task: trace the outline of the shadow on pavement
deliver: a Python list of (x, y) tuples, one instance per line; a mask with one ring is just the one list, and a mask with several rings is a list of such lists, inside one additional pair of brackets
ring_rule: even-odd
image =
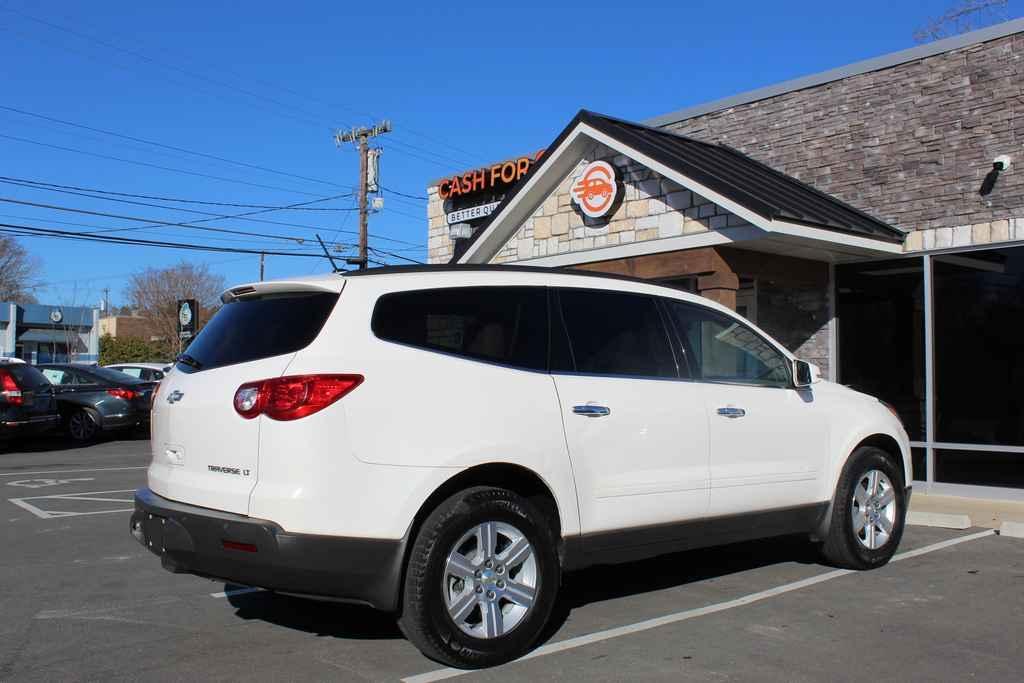
[[(781, 563), (818, 564), (820, 560), (815, 548), (805, 537), (795, 536), (760, 540), (707, 549), (689, 551), (626, 564), (597, 566), (564, 575), (557, 603), (547, 628), (538, 645), (547, 641), (563, 626), (573, 609), (589, 604), (666, 589)], [(396, 639), (403, 637), (395, 622), (395, 616), (359, 606), (294, 597), (265, 592), (237, 594), (228, 598), (241, 619), (255, 619), (316, 635), (363, 640)], [(245, 587), (227, 584), (223, 590), (230, 591)]]
[(95, 439), (86, 443), (77, 443), (61, 431), (33, 437), (22, 437), (0, 444), (0, 453), (7, 454), (48, 453), (66, 451), (77, 451), (103, 444), (118, 441), (147, 441), (150, 437), (148, 424), (142, 427), (107, 432), (103, 433)]

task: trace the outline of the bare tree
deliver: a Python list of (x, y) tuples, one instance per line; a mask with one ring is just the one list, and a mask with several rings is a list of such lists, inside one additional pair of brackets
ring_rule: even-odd
[(1009, 0), (960, 0), (941, 16), (932, 18), (914, 33), (914, 40), (920, 44), (968, 32), (989, 25), (1007, 20), (1006, 8)]
[(170, 350), (179, 350), (177, 328), (178, 321), (177, 299), (197, 299), (200, 309), (201, 322), (207, 320), (220, 305), (219, 296), (225, 287), (224, 278), (211, 272), (205, 264), (194, 264), (183, 261), (177, 265), (166, 268), (149, 268), (131, 276), (125, 294), (132, 308), (150, 320), (156, 333), (168, 344)]
[(0, 301), (12, 301), (28, 303), (35, 303), (36, 299), (31, 293), (29, 282), (36, 274), (40, 267), (38, 260), (30, 255), (21, 244), (11, 237), (7, 236), (0, 236)]

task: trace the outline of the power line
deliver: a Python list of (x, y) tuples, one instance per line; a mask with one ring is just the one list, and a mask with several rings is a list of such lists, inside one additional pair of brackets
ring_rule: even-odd
[(105, 235), (85, 234), (46, 228), (14, 224), (0, 223), (0, 231), (14, 235), (32, 237), (47, 237), (113, 244), (174, 248), (179, 249), (228, 253), (240, 253), (257, 255), (262, 253), (267, 255), (301, 257), (326, 258), (322, 253), (310, 252), (295, 252), (260, 249), (249, 249), (192, 244), (160, 240), (149, 240), (138, 238), (127, 238)]
[(387, 187), (382, 187), (386, 192), (403, 197), (416, 200), (427, 201), (428, 197), (414, 195), (401, 192), (391, 189)]
[(261, 171), (342, 188), (351, 189), (352, 187), (312, 177), (300, 175), (250, 163), (242, 162), (219, 156), (187, 149), (150, 140), (90, 126), (69, 121), (8, 106), (0, 105), (0, 109), (68, 126), (100, 133), (106, 135), (180, 152)]
[[(143, 61), (176, 71), (189, 77), (240, 93), (249, 97), (268, 102), (282, 108), (298, 112), (305, 116), (316, 116), (316, 114), (273, 98), (221, 81), (162, 60), (156, 59), (138, 51), (134, 51), (67, 27), (8, 7), (7, 10), (29, 20), (98, 44), (110, 50), (126, 54)], [(348, 105), (333, 103), (291, 89), (279, 84), (275, 84), (259, 79), (252, 79), (269, 87), (287, 92), (293, 95), (334, 109), (339, 107), (370, 119), (380, 119), (378, 115), (359, 111)], [(466, 154), (468, 158), (477, 159), (476, 154), (463, 149), (413, 128), (405, 127), (408, 132), (445, 148)], [(408, 147), (421, 150), (434, 156), (445, 157), (407, 142), (402, 142)], [(310, 119), (299, 119), (292, 114), (292, 118), (314, 125), (320, 125)], [(454, 162), (462, 166), (461, 160)], [(346, 129), (353, 126), (346, 124)]]
[[(122, 197), (148, 199), (167, 202), (239, 208), (250, 208), (280, 210), (329, 212), (336, 211), (350, 211), (354, 209), (331, 207), (283, 206), (208, 201), (130, 193), (59, 184), (35, 180), (4, 176), (0, 176), (0, 182), (9, 182), (15, 184), (46, 188), (70, 190)], [(352, 192), (330, 196), (322, 198), (309, 203), (330, 201), (353, 196)]]
[[(209, 216), (212, 218), (199, 221), (172, 224), (185, 227), (197, 223), (220, 219), (233, 219), (242, 217), (251, 222), (294, 228), (315, 232), (335, 229), (330, 227), (322, 227), (256, 218), (250, 216), (275, 210), (286, 210), (297, 209), (305, 204), (323, 201), (324, 198), (294, 204), (238, 214), (217, 214), (179, 207), (167, 207), (102, 197), (92, 197), (92, 198), (123, 203), (144, 205), (164, 209)], [(425, 246), (420, 243), (415, 243), (395, 238), (378, 235), (370, 235), (375, 239), (382, 240), (419, 248)], [(67, 194), (82, 194), (75, 191), (53, 189), (51, 191)], [(354, 231), (339, 229), (335, 232), (358, 234)], [(52, 188), (27, 186), (33, 189), (48, 190)], [(354, 209), (337, 209), (347, 213)], [(225, 228), (214, 229), (208, 228), (214, 231), (225, 231)], [(333, 198), (342, 198), (351, 195), (339, 195)], [(263, 235), (260, 233), (244, 233), (240, 234)], [(18, 185), (18, 182), (6, 181), (10, 184)], [(47, 204), (40, 208), (49, 208)], [(310, 239), (308, 238), (292, 238), (296, 239)], [(107, 215), (106, 217), (120, 217)]]
[(146, 218), (101, 212), (78, 208), (61, 206), (0, 197), (0, 202), (9, 203), (68, 212), (145, 223), (145, 226), (109, 228), (101, 229), (89, 234), (116, 232), (124, 232), (162, 227), (182, 227), (200, 230), (282, 240), (303, 244), (312, 241), (306, 238), (281, 235), (276, 235), (194, 225), (199, 222), (243, 216), (247, 214), (226, 215), (186, 222), (172, 222)]
[(193, 176), (265, 189), (287, 192), (309, 196), (318, 197), (314, 193), (293, 189), (257, 183), (181, 169), (131, 159), (127, 159), (78, 149), (4, 134), (0, 134), (0, 138), (8, 139), (29, 144), (76, 153), (103, 159), (110, 160)]

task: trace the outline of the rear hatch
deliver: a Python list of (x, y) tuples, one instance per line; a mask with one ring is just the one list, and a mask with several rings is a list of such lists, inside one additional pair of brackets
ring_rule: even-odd
[(234, 394), (243, 383), (282, 376), (297, 351), (309, 345), (319, 334), (335, 305), (343, 282), (339, 279), (320, 283), (269, 283), (235, 289), (225, 295), (227, 301), (184, 352), (161, 383), (154, 402), (152, 416), (153, 459), (149, 474), (150, 487), (158, 494), (178, 502), (247, 515), (250, 494), (258, 479), (260, 417), (246, 420), (234, 410)]
[(0, 419), (25, 424), (34, 423), (53, 422), (57, 412), (53, 386), (40, 371), (31, 365), (20, 363), (2, 363), (0, 367), (0, 372), (10, 377), (14, 383), (14, 395), (9, 398), (0, 395)]

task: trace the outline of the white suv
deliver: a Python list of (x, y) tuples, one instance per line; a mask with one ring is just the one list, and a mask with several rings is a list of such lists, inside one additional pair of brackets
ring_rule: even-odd
[(359, 603), (398, 613), (404, 634), (428, 656), (451, 665), (476, 668), (511, 660), (533, 647), (549, 618), (564, 572), (597, 563), (622, 562), (687, 549), (783, 534), (804, 534), (821, 543), (826, 558), (836, 565), (864, 569), (887, 563), (900, 541), (911, 482), (909, 439), (893, 411), (878, 400), (817, 378), (817, 372), (733, 312), (706, 299), (639, 280), (535, 268), (479, 267), (399, 268), (250, 284), (226, 291), (224, 304), (162, 382), (152, 411), (152, 459), (146, 488), (137, 491), (131, 533), (161, 558), (165, 568), (288, 593)]

